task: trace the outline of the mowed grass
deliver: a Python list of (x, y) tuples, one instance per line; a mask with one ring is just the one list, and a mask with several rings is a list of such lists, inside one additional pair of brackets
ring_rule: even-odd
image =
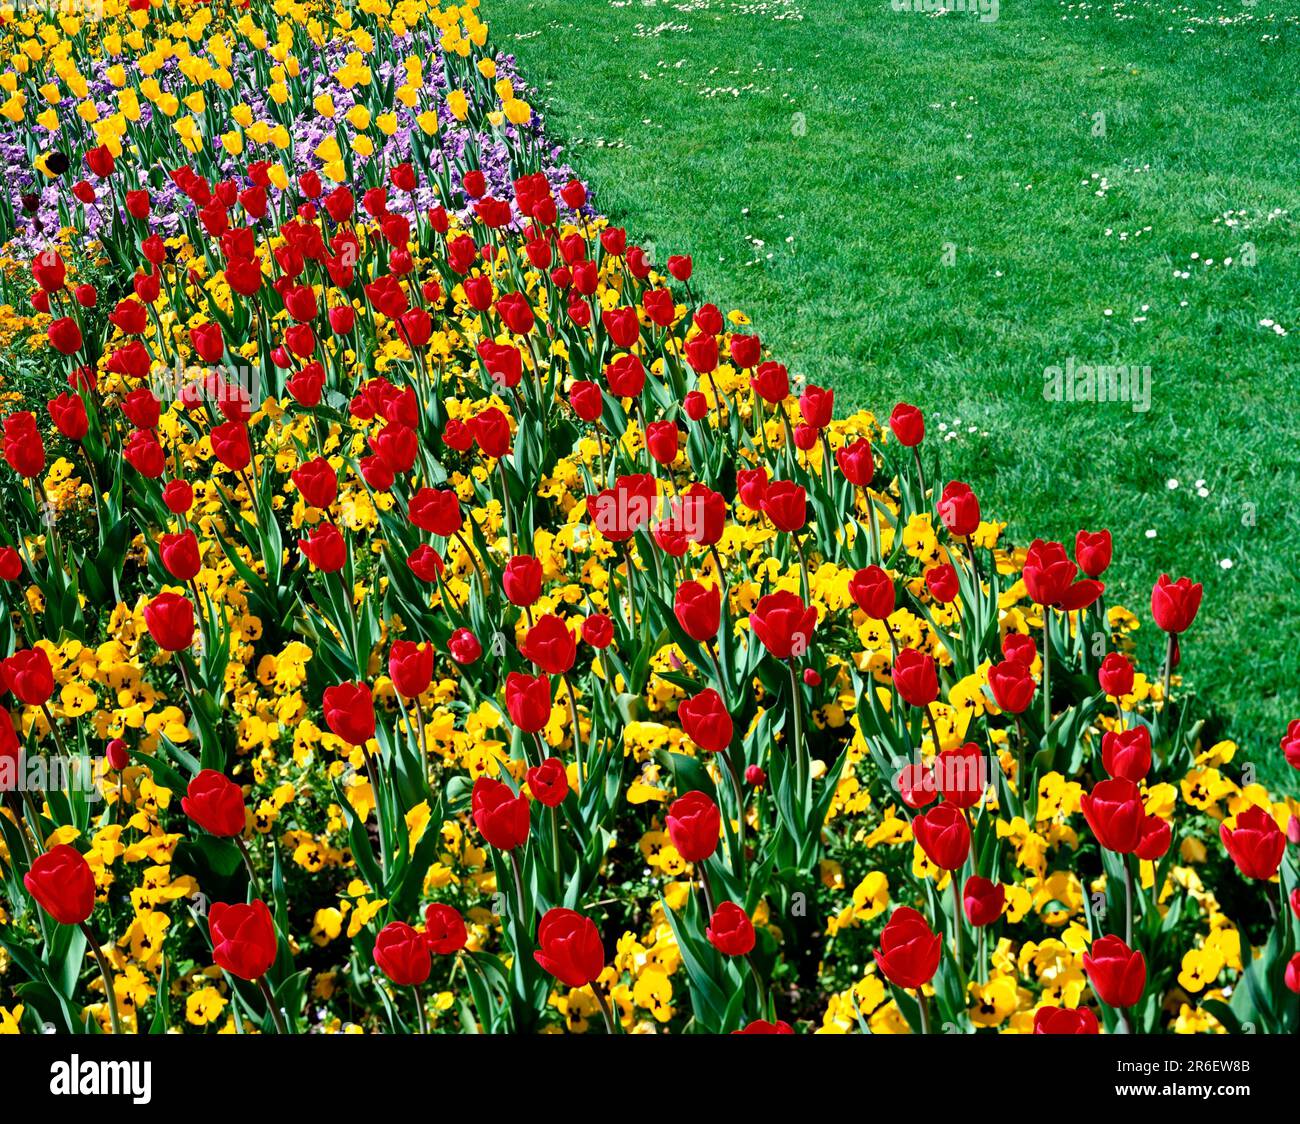
[[(1040, 535), (1071, 543), (1078, 528), (1111, 528), (1116, 544), (1110, 595), (1143, 617), (1143, 656), (1154, 673), (1159, 639), (1149, 621), (1149, 587), (1163, 570), (1205, 582), (1205, 607), (1184, 645), (1184, 671), (1233, 738), (1272, 780), (1286, 773), (1276, 744), (1288, 720), (1300, 716), (1297, 519), (1300, 314), (1300, 18), (1281, 0), (1132, 0), (1111, 4), (1004, 0), (997, 22), (892, 11), (888, 0), (612, 0), (484, 0), (483, 15), (541, 93), (550, 128), (610, 215), (658, 252), (694, 255), (697, 289), (724, 308), (741, 307), (791, 371), (835, 388), (839, 402), (887, 413), (902, 398), (924, 408), (949, 477), (968, 480), (1018, 543)], [(1044, 369), (1069, 362), (1150, 367), (1150, 405), (1046, 401)]]

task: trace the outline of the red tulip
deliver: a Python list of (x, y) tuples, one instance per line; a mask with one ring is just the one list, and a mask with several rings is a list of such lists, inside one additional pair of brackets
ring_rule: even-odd
[(719, 590), (713, 586), (707, 587), (690, 579), (677, 588), (674, 603), (674, 614), (688, 636), (699, 642), (708, 642), (717, 638), (721, 615), (721, 600)]
[(605, 956), (599, 932), (594, 921), (572, 910), (563, 908), (552, 908), (541, 918), (538, 935), (538, 948), (534, 953), (535, 960), (543, 969), (569, 988), (582, 988), (595, 981), (604, 970)]
[(503, 851), (511, 851), (526, 842), (529, 832), (530, 801), (522, 793), (516, 794), (503, 782), (481, 775), (475, 782), (472, 792), (472, 815), (479, 832), (489, 844)]
[(425, 938), (432, 952), (439, 955), (449, 955), (458, 951), (467, 944), (468, 936), (464, 920), (460, 913), (452, 906), (442, 903), (431, 903), (425, 910)]
[(1300, 769), (1300, 719), (1295, 719), (1290, 722), (1280, 741), (1280, 745), (1284, 758), (1293, 768)]
[(800, 412), (806, 424), (815, 429), (821, 429), (830, 424), (833, 415), (834, 391), (809, 384), (804, 390), (799, 399)]
[(43, 472), (45, 465), (45, 448), (33, 414), (24, 411), (11, 414), (3, 420), (4, 459), (19, 475), (28, 478), (35, 478)]
[(1098, 682), (1105, 694), (1116, 699), (1130, 695), (1133, 689), (1135, 674), (1133, 663), (1123, 653), (1111, 652), (1103, 660), (1098, 671)]
[(47, 330), (47, 337), (49, 342), (54, 349), (64, 355), (73, 355), (81, 349), (83, 341), (82, 333), (76, 321), (69, 317), (63, 317), (52, 321)]
[(939, 698), (939, 689), (934, 658), (915, 649), (906, 648), (899, 651), (892, 668), (892, 680), (902, 699), (913, 706), (924, 708)]
[(778, 530), (789, 533), (796, 533), (804, 528), (807, 520), (806, 501), (806, 492), (802, 487), (789, 481), (774, 481), (768, 487), (762, 502), (762, 509)]
[(1096, 1017), (1089, 1008), (1040, 1007), (1035, 1013), (1033, 1033), (1059, 1035), (1100, 1034), (1100, 1029)]
[(89, 421), (85, 405), (79, 395), (64, 392), (47, 402), (47, 409), (52, 420), (62, 436), (70, 440), (79, 442), (86, 436), (89, 426)]
[(336, 526), (330, 523), (321, 523), (314, 528), (309, 537), (299, 539), (298, 544), (301, 551), (318, 570), (327, 573), (337, 572), (343, 568), (347, 559), (347, 544), (342, 534)]
[(916, 817), (912, 823), (915, 838), (931, 862), (945, 870), (954, 871), (963, 866), (969, 854), (971, 842), (970, 829), (963, 811), (952, 803), (944, 802), (927, 812)]
[(963, 908), (969, 922), (974, 926), (981, 927), (989, 925), (996, 921), (1001, 915), (1005, 906), (1005, 887), (1001, 884), (979, 876), (973, 876), (968, 878), (963, 889)]
[(191, 529), (180, 533), (162, 535), (159, 544), (159, 553), (164, 567), (173, 578), (180, 582), (188, 582), (198, 574), (202, 567), (202, 561), (197, 538)]
[(849, 582), (849, 592), (858, 606), (869, 618), (886, 621), (896, 608), (896, 595), (893, 581), (885, 571), (878, 566), (873, 565), (857, 571)]
[(580, 419), (589, 423), (597, 421), (603, 412), (603, 399), (599, 386), (593, 382), (584, 380), (573, 383), (569, 392), (569, 403)]
[(1102, 765), (1110, 776), (1124, 778), (1136, 784), (1142, 781), (1150, 770), (1152, 759), (1152, 746), (1149, 729), (1143, 725), (1119, 732), (1109, 731), (1102, 736)]
[(785, 365), (772, 361), (760, 363), (750, 380), (750, 384), (756, 394), (766, 402), (775, 405), (785, 400), (790, 395), (790, 385), (788, 373)]
[(1108, 530), (1092, 533), (1082, 530), (1076, 535), (1075, 554), (1080, 569), (1089, 577), (1096, 578), (1101, 576), (1109, 566), (1112, 558), (1112, 538)]
[(325, 689), (322, 698), (322, 704), (327, 726), (337, 736), (352, 745), (363, 746), (375, 735), (376, 726), (373, 699), (370, 689), (364, 683), (346, 682)]
[(428, 979), (431, 969), (431, 960), (429, 943), (423, 935), (404, 922), (394, 921), (386, 925), (379, 933), (373, 949), (374, 962), (396, 986), (418, 986)]
[(718, 692), (711, 688), (706, 688), (698, 694), (679, 703), (677, 713), (684, 729), (693, 742), (701, 748), (713, 752), (721, 752), (729, 748), (733, 735), (733, 723), (730, 713)]
[(323, 457), (318, 457), (301, 464), (291, 472), (291, 478), (306, 503), (312, 508), (325, 509), (331, 506), (337, 497), (338, 483), (335, 471)]
[(208, 916), (214, 963), (226, 972), (252, 982), (266, 975), (277, 957), (277, 936), (271, 914), (264, 901), (256, 900), (249, 904), (213, 903)]
[(94, 875), (86, 859), (71, 845), (59, 843), (34, 859), (23, 879), (24, 885), (38, 905), (59, 924), (78, 925), (86, 921), (93, 911), (96, 894)]
[(732, 1035), (754, 1035), (787, 1034), (793, 1035), (795, 1031), (791, 1025), (783, 1020), (772, 1022), (761, 1019), (755, 1019), (748, 1023), (744, 1028), (732, 1031)]
[(1167, 574), (1162, 574), (1153, 588), (1151, 602), (1152, 615), (1158, 627), (1164, 632), (1177, 635), (1186, 631), (1192, 624), (1197, 614), (1202, 600), (1203, 588), (1201, 584), (1194, 584), (1185, 576), (1172, 583)]
[(904, 446), (911, 447), (919, 445), (923, 439), (925, 431), (923, 414), (916, 407), (900, 402), (895, 407), (889, 419), (889, 426), (895, 438)]
[(606, 613), (594, 613), (584, 619), (582, 626), (582, 640), (593, 648), (600, 649), (607, 648), (613, 640), (614, 632), (614, 624), (612, 618)]
[(496, 407), (489, 407), (474, 415), (469, 424), (475, 441), (485, 456), (494, 459), (500, 459), (509, 452), (511, 445), (511, 434), (509, 420), (505, 412)]
[(507, 677), (505, 692), (507, 709), (512, 722), (525, 733), (537, 733), (544, 729), (550, 718), (552, 707), (549, 676), (545, 675), (535, 677), (512, 671)]
[(871, 444), (867, 439), (862, 438), (838, 448), (835, 454), (836, 461), (844, 477), (852, 484), (858, 487), (867, 487), (874, 477), (874, 458)]
[(938, 797), (938, 788), (933, 768), (926, 764), (913, 762), (903, 766), (894, 777), (894, 786), (906, 805), (914, 809), (918, 809), (931, 803)]
[(187, 598), (172, 592), (164, 592), (153, 599), (144, 610), (145, 621), (150, 634), (160, 649), (173, 652), (187, 649), (192, 645), (195, 626), (194, 608)]
[(717, 849), (721, 824), (721, 816), (719, 808), (707, 794), (693, 789), (670, 804), (666, 821), (671, 843), (685, 861), (694, 863), (701, 862), (711, 856)]
[(756, 935), (752, 921), (743, 908), (731, 901), (724, 901), (715, 910), (706, 929), (706, 938), (718, 951), (727, 956), (745, 956), (755, 947)]
[(503, 588), (507, 598), (512, 604), (522, 607), (532, 606), (540, 597), (543, 577), (542, 566), (536, 557), (529, 555), (518, 555), (511, 558), (504, 568), (502, 575)]
[(526, 774), (527, 785), (534, 799), (546, 807), (556, 807), (562, 804), (568, 793), (569, 789), (565, 768), (560, 759), (552, 756), (543, 761), (541, 765), (529, 768)]
[(1284, 981), (1286, 988), (1300, 995), (1300, 952), (1296, 952), (1288, 962), (1284, 974)]
[(407, 699), (415, 699), (427, 690), (432, 682), (434, 651), (432, 644), (420, 644), (407, 640), (398, 640), (393, 643), (389, 658), (389, 673), (398, 694)]
[(987, 675), (992, 694), (999, 708), (1007, 713), (1020, 714), (1029, 708), (1036, 690), (1036, 684), (1028, 666), (1017, 660), (1007, 660), (990, 666)]
[(1090, 793), (1081, 797), (1081, 805), (1086, 820), (1102, 847), (1117, 853), (1125, 854), (1134, 852), (1140, 843), (1146, 814), (1140, 792), (1136, 784), (1128, 779), (1119, 777), (1098, 782)]
[(568, 626), (560, 617), (548, 613), (539, 617), (534, 625), (528, 629), (521, 647), (522, 654), (548, 675), (564, 675), (573, 667), (576, 657), (576, 639)]
[(461, 627), (455, 630), (448, 640), (448, 651), (454, 661), (461, 666), (467, 666), (473, 664), (482, 654), (482, 647), (476, 636), (469, 629)]
[(1135, 1006), (1141, 998), (1146, 983), (1146, 964), (1142, 953), (1131, 950), (1119, 936), (1103, 936), (1093, 942), (1088, 952), (1083, 955), (1083, 962), (1090, 984), (1100, 1000), (1112, 1008), (1123, 1009)]
[(203, 769), (189, 782), (186, 795), (181, 802), (182, 809), (193, 822), (209, 834), (219, 837), (230, 838), (242, 835), (247, 821), (243, 792), (240, 787), (221, 773), (211, 769)]
[(1230, 829), (1226, 823), (1220, 825), (1220, 838), (1229, 855), (1245, 877), (1264, 880), (1271, 879), (1278, 871), (1286, 845), (1286, 838), (1274, 819), (1264, 808), (1253, 805), (1235, 816), (1235, 825)]
[(1169, 823), (1156, 814), (1149, 814), (1144, 817), (1141, 839), (1135, 851), (1140, 860), (1154, 863), (1167, 853), (1172, 841), (1172, 832)]
[(981, 517), (980, 504), (975, 494), (967, 484), (954, 480), (946, 486), (938, 503), (937, 508), (940, 518), (948, 532), (955, 537), (962, 538), (972, 535), (978, 528)]
[(952, 603), (958, 595), (960, 587), (957, 572), (953, 566), (945, 563), (925, 570), (924, 577), (926, 587), (932, 597), (937, 601), (944, 604)]
[(4, 685), (22, 702), (34, 706), (39, 706), (47, 702), (53, 693), (54, 685), (53, 669), (48, 656), (43, 648), (38, 647), (18, 651), (0, 663), (0, 672), (3, 676)]
[(910, 907), (902, 906), (896, 908), (881, 933), (879, 949), (873, 954), (882, 973), (890, 982), (901, 988), (919, 990), (932, 979), (937, 969), (941, 954), (941, 939), (930, 928), (922, 915)]
[(959, 808), (969, 808), (978, 803), (988, 785), (988, 770), (986, 758), (978, 745), (973, 742), (967, 742), (961, 746), (941, 751), (933, 760), (932, 770), (935, 778), (935, 782), (945, 801)]
[(788, 591), (779, 591), (761, 597), (749, 617), (750, 629), (772, 656), (780, 659), (801, 658), (808, 650), (817, 622), (817, 609), (806, 605), (798, 595)]
[(646, 427), (645, 436), (646, 447), (652, 458), (661, 465), (670, 467), (676, 460), (679, 453), (679, 430), (676, 422), (665, 420), (651, 423)]
[(1022, 576), (1029, 596), (1035, 603), (1069, 612), (1086, 608), (1099, 598), (1105, 587), (1100, 583), (1089, 579), (1073, 582), (1078, 568), (1069, 559), (1060, 543), (1035, 539), (1027, 551)]
[(454, 490), (448, 488), (438, 489), (423, 486), (411, 499), (408, 506), (408, 514), (412, 524), (421, 529), (443, 537), (451, 537), (460, 530), (463, 522), (459, 499)]

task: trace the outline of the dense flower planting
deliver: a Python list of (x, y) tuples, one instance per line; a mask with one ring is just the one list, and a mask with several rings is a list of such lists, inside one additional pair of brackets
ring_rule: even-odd
[[(945, 479), (917, 408), (836, 417), (834, 391), (790, 376), (738, 311), (724, 313), (695, 292), (689, 258), (656, 259), (596, 212), (471, 3), (107, 3), (98, 18), (21, 8), (0, 24), (0, 141), (10, 173), (0, 212), (5, 255), (1, 596), (0, 1032), (215, 1032), (1293, 1032), (1300, 1028), (1300, 802), (1265, 791), (1228, 741), (1207, 744), (1176, 671), (1195, 662), (1200, 585), (1160, 575), (1141, 615), (1106, 602), (1109, 531), (1016, 547), (966, 484)], [(1167, 635), (1164, 666), (1145, 675), (1132, 659), (1139, 627)], [(1278, 751), (1300, 769), (1300, 720)]]

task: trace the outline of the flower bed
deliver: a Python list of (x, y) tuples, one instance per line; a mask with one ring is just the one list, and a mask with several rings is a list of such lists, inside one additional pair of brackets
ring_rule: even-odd
[[(10, 257), (0, 341), (15, 361), (4, 390), (3, 660), (0, 1029), (306, 1031), (735, 1031), (1288, 1032), (1300, 1027), (1296, 800), (1274, 798), (1234, 763), (1233, 743), (1205, 744), (1175, 668), (1195, 659), (1200, 586), (1160, 577), (1149, 620), (1169, 637), (1164, 668), (1144, 676), (1130, 658), (1139, 617), (1105, 600), (1110, 534), (1015, 548), (966, 484), (945, 480), (917, 409), (835, 418), (833, 391), (789, 377), (738, 311), (725, 315), (695, 292), (689, 259), (654, 260), (590, 205), (472, 6), (397, 5), (163, 9), (133, 0), (92, 25), (22, 13), (4, 26), (3, 150), (30, 160), (0, 217)], [(1300, 768), (1300, 722), (1281, 749)]]

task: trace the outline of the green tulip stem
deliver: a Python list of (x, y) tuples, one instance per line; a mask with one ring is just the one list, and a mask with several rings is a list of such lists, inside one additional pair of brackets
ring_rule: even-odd
[(281, 1013), (276, 1003), (273, 995), (264, 975), (257, 979), (258, 986), (267, 1004), (269, 1012), (277, 1034), (284, 1035), (288, 1033)]
[(1043, 635), (1043, 676), (1042, 680), (1044, 723), (1045, 735), (1050, 746), (1051, 740), (1048, 734), (1051, 723), (1051, 659), (1050, 655), (1051, 639), (1051, 608), (1044, 606)]
[(575, 695), (570, 677), (566, 672), (561, 677), (565, 689), (571, 721), (577, 771), (578, 789), (580, 793), (585, 789), (585, 758), (584, 747)]
[(84, 920), (79, 926), (95, 958), (103, 981), (113, 1035), (123, 1034), (111, 969), (92, 931)]
[(1169, 633), (1167, 637), (1166, 654), (1162, 677), (1162, 708), (1164, 715), (1168, 715), (1170, 703), (1171, 679), (1176, 641), (1175, 633)]
[(1126, 854), (1121, 856), (1124, 868), (1125, 895), (1126, 907), (1126, 933), (1125, 942), (1131, 950), (1133, 946), (1133, 925), (1134, 919), (1132, 866), (1129, 856)]
[(787, 662), (791, 689), (791, 702), (794, 727), (792, 748), (795, 760), (795, 772), (798, 797), (800, 801), (804, 800), (807, 783), (807, 765), (803, 734), (800, 693), (798, 681), (793, 662)]
[(616, 1035), (618, 1032), (609, 1003), (602, 994), (597, 981), (592, 981), (591, 990), (600, 1008), (607, 1031), (610, 1035)]
[(925, 709), (925, 713), (933, 741), (934, 751), (936, 755), (942, 751), (942, 747), (939, 734), (936, 720), (933, 712), (932, 705), (927, 703)]
[(234, 837), (246, 870), (250, 879), (250, 884), (259, 899), (265, 900), (260, 880), (255, 870), (246, 842), (241, 834)]
[(527, 903), (525, 898), (523, 886), (522, 873), (516, 850), (512, 849), (509, 853), (510, 860), (512, 868), (519, 911), (518, 923), (522, 927), (526, 926)]
[(953, 922), (953, 951), (954, 961), (960, 973), (962, 967), (961, 954), (961, 920), (963, 911), (961, 891), (958, 885), (957, 871), (951, 871), (950, 879), (954, 911)]

